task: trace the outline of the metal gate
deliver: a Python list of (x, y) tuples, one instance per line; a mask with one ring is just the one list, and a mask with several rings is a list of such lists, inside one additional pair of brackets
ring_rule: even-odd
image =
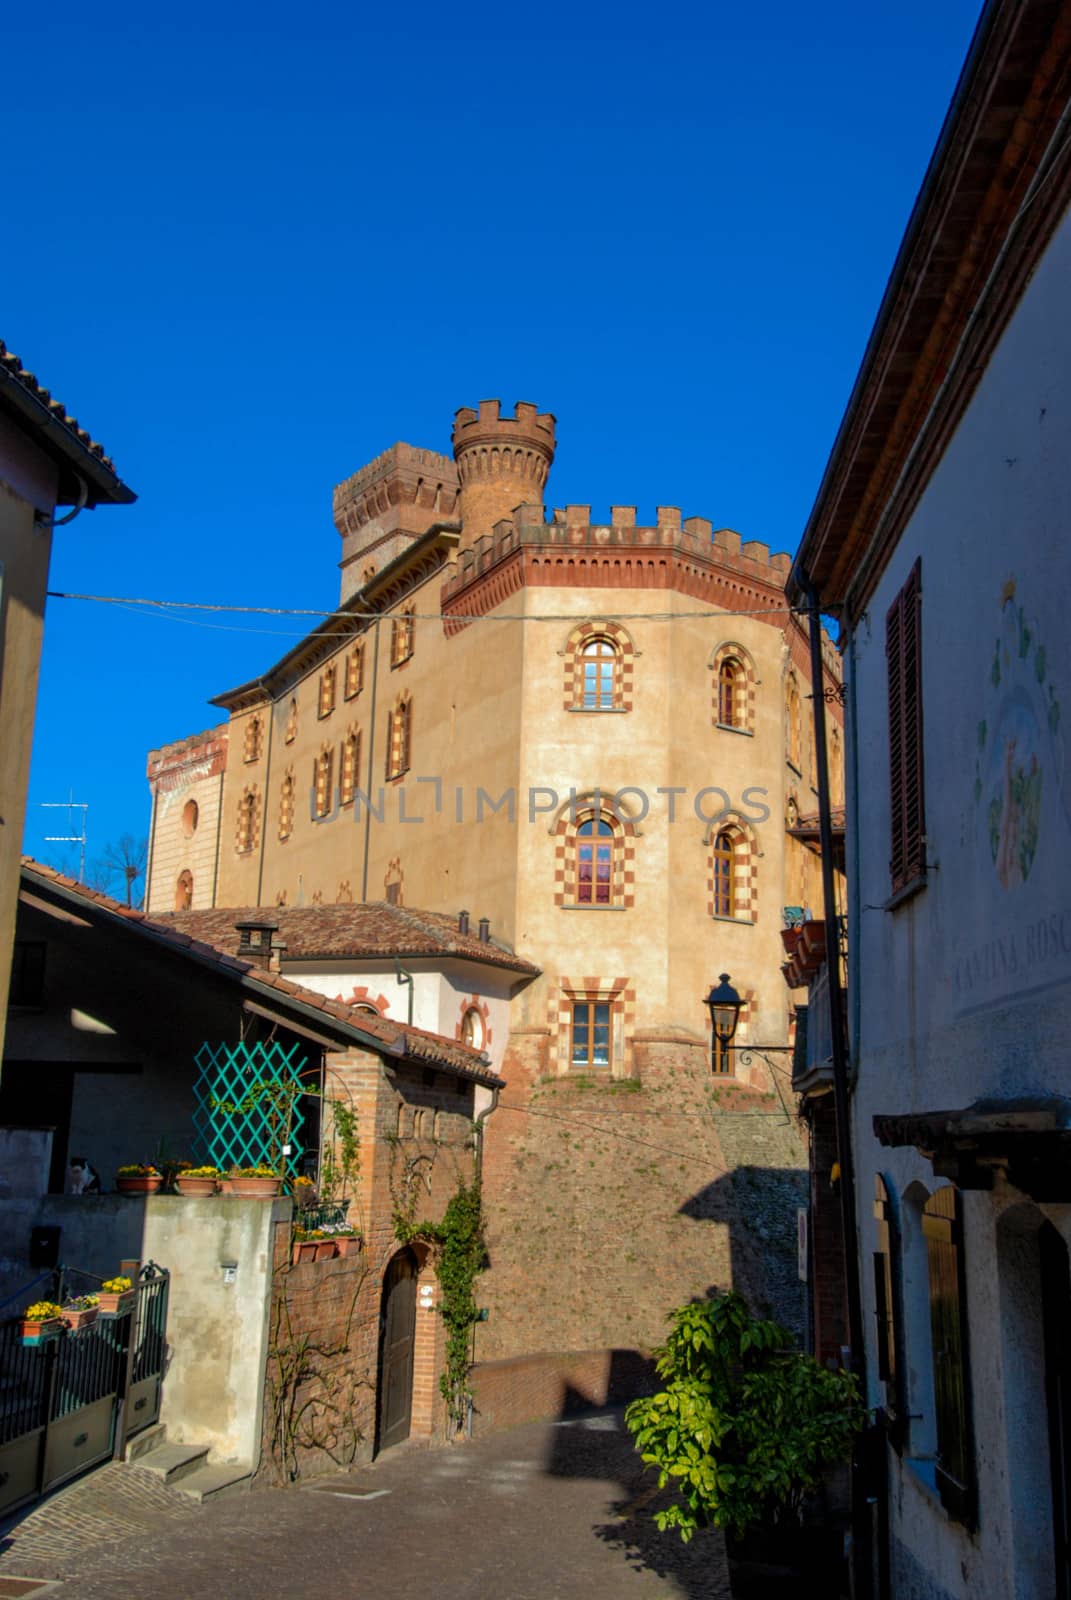
[(139, 1271), (135, 1304), (129, 1313), (113, 1318), (98, 1317), (89, 1327), (65, 1333), (38, 1346), (22, 1345), (19, 1317), (0, 1323), (0, 1516), (121, 1452), (127, 1438), (157, 1420), (164, 1363), (169, 1273), (150, 1262)]

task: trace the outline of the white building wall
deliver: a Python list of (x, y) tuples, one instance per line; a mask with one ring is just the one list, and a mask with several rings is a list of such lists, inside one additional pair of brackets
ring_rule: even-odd
[[(936, 1187), (930, 1163), (912, 1149), (883, 1150), (873, 1136), (874, 1115), (961, 1108), (983, 1097), (1071, 1095), (1067, 1040), (1071, 987), (1071, 553), (1071, 221), (1065, 218), (895, 552), (850, 646), (846, 668), (853, 680), (858, 719), (852, 731), (849, 875), (853, 875), (853, 1058), (859, 1076), (854, 1101), (868, 1370), (875, 1373), (873, 1294), (869, 1262), (877, 1244), (871, 1204), (875, 1170), (901, 1202), (912, 1184)], [(924, 1254), (904, 1266), (911, 1441), (902, 1466), (892, 1454), (894, 1593), (1047, 1600), (1053, 1590), (1048, 1466), (1038, 1336), (1030, 1300), (1029, 1241), (1041, 1214), (999, 1185), (996, 1192), (967, 1194), (965, 1243), (979, 1501), (977, 1533), (952, 1525), (932, 1489), (932, 1464), (919, 1458), (933, 1442)], [(921, 556), (927, 883), (921, 893), (889, 912), (890, 811), (885, 617), (917, 558)], [(1062, 1228), (1064, 1207), (1045, 1209)], [(872, 1404), (882, 1399), (872, 1375)]]

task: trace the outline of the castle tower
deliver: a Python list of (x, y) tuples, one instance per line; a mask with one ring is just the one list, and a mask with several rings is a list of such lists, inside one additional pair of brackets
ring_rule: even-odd
[(509, 517), (520, 504), (542, 504), (547, 476), (555, 453), (555, 417), (549, 413), (539, 414), (535, 405), (517, 401), (514, 418), (501, 417), (499, 400), (480, 401), (478, 413), (465, 407), (455, 413), (453, 445), (459, 483), (463, 549), (490, 532), (498, 521)]
[(335, 489), (333, 498), (334, 522), (343, 542), (340, 599), (343, 603), (373, 576), (437, 523), (456, 518), (458, 494), (457, 470), (448, 456), (398, 442)]

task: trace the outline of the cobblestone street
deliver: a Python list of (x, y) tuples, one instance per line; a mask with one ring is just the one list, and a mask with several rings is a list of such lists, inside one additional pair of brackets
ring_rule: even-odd
[(198, 1507), (138, 1472), (109, 1465), (40, 1505), (8, 1532), (0, 1557), (0, 1597), (33, 1592), (11, 1582), (22, 1576), (63, 1580), (50, 1594), (69, 1592), (84, 1600), (115, 1600), (137, 1587), (169, 1600), (288, 1600), (334, 1593), (370, 1600), (433, 1596), (439, 1600), (566, 1600), (641, 1600), (657, 1596), (691, 1600), (727, 1600), (729, 1590), (721, 1535), (710, 1531), (684, 1547), (675, 1535), (659, 1535), (650, 1517), (657, 1500), (616, 1411), (548, 1424), (529, 1425), (449, 1449), (430, 1451), (400, 1447), (370, 1466), (298, 1488), (237, 1493)]

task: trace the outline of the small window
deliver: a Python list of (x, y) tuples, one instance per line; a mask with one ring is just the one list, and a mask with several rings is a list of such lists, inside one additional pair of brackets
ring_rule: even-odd
[(580, 824), (576, 831), (577, 880), (577, 904), (608, 905), (611, 903), (615, 838), (613, 826), (603, 817), (593, 817)]
[(414, 608), (408, 608), (393, 619), (391, 641), (391, 668), (398, 667), (413, 656), (414, 622)]
[(889, 611), (886, 620), (886, 643), (888, 692), (891, 826), (890, 877), (893, 894), (922, 877), (926, 871), (923, 751), (923, 719), (921, 641), (921, 563), (917, 560), (909, 577)]
[(333, 752), (330, 748), (324, 748), (316, 759), (314, 766), (314, 815), (322, 818), (330, 813), (332, 800)]
[(295, 810), (295, 779), (293, 769), (289, 767), (284, 774), (280, 788), (278, 833), (280, 839), (286, 839), (292, 834)]
[(730, 657), (721, 663), (718, 674), (718, 722), (721, 726), (738, 729), (745, 725), (743, 695), (745, 679), (740, 663)]
[(262, 748), (262, 723), (259, 716), (254, 716), (246, 724), (244, 743), (244, 759), (246, 763), (256, 762), (260, 757)]
[(786, 758), (799, 774), (801, 771), (801, 705), (798, 685), (794, 673), (789, 673), (786, 685), (785, 724)]
[(329, 717), (335, 708), (335, 667), (325, 667), (320, 676), (320, 696), (317, 706), (317, 715), (321, 717)]
[(600, 637), (591, 640), (583, 646), (580, 652), (582, 681), (581, 703), (583, 710), (596, 711), (613, 709), (615, 704), (615, 682), (618, 653), (609, 640)]
[(952, 1516), (970, 1525), (974, 1521), (974, 1460), (968, 1377), (967, 1316), (963, 1245), (962, 1207), (958, 1190), (948, 1184), (935, 1192), (925, 1204), (922, 1218), (927, 1254), (933, 1369), (933, 1381), (937, 1445), (936, 1479), (940, 1499)]
[(192, 908), (193, 888), (193, 878), (191, 872), (185, 868), (180, 874), (176, 883), (175, 900), (175, 911), (184, 911)]
[(610, 1005), (608, 1001), (573, 1002), (572, 1011), (571, 1044), (570, 1058), (572, 1067), (580, 1070), (606, 1067), (610, 1066)]
[(723, 831), (716, 835), (713, 846), (713, 903), (715, 916), (730, 918), (736, 916), (735, 885), (734, 842), (731, 832)]
[(12, 1008), (40, 1009), (44, 1006), (45, 941), (16, 940), (13, 948), (8, 1005)]
[(715, 1034), (713, 1038), (712, 1053), (712, 1072), (718, 1076), (735, 1076), (735, 1047), (733, 1043), (726, 1044)]
[(239, 853), (247, 853), (253, 850), (256, 840), (258, 813), (258, 801), (255, 789), (246, 789), (239, 802), (236, 846)]
[(345, 699), (352, 699), (362, 691), (364, 680), (364, 644), (362, 640), (351, 648), (346, 660)]
[(185, 804), (182, 814), (182, 833), (187, 838), (191, 838), (197, 829), (199, 818), (199, 809), (196, 800), (190, 799)]
[(398, 906), (401, 902), (401, 884), (397, 881), (393, 881), (385, 884), (385, 896), (387, 904), (394, 906)]
[(293, 742), (296, 737), (298, 720), (297, 700), (292, 698), (289, 706), (287, 720), (284, 733), (284, 742), (288, 744)]
[(349, 805), (353, 800), (358, 782), (361, 740), (359, 731), (351, 731), (343, 741), (340, 768), (340, 788), (339, 799), (341, 805)]
[(402, 698), (388, 717), (386, 777), (392, 779), (402, 776), (409, 768), (411, 759), (412, 711), (411, 702), (406, 698)]
[(485, 1034), (484, 1021), (480, 1011), (476, 1006), (469, 1006), (463, 1014), (461, 1026), (461, 1042), (476, 1050), (482, 1050), (484, 1046)]

